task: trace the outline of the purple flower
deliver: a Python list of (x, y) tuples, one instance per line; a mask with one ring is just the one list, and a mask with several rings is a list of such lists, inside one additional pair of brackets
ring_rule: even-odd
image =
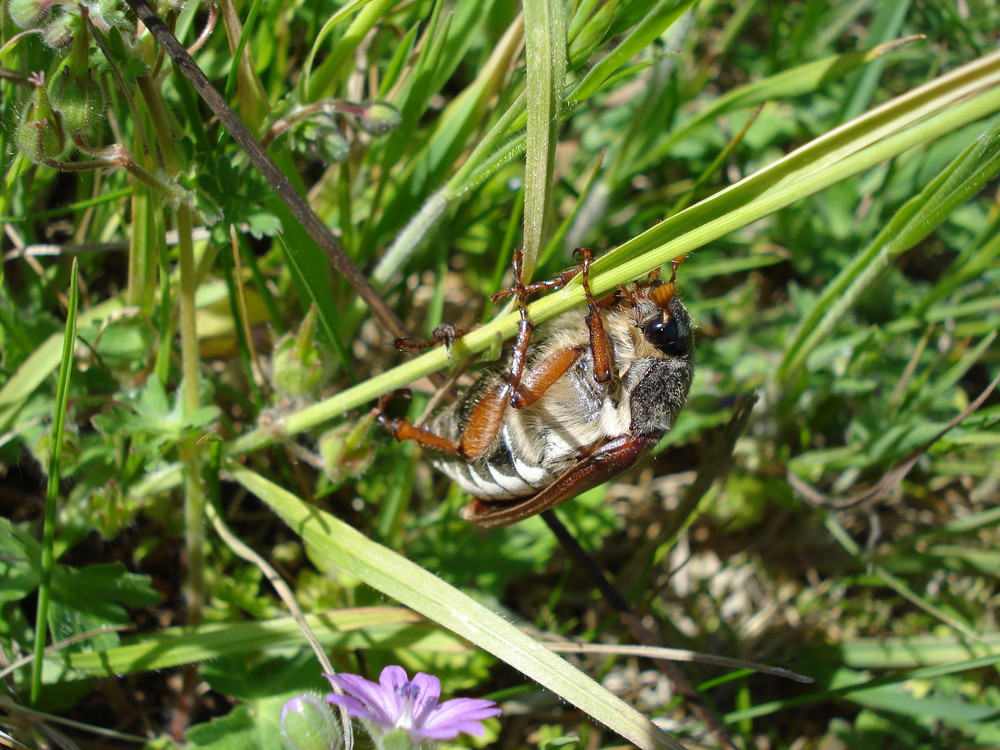
[(325, 699), (335, 705), (344, 707), (354, 717), (364, 720), (375, 737), (395, 728), (405, 730), (415, 745), (424, 740), (449, 740), (461, 733), (480, 735), (484, 732), (481, 721), (501, 714), (494, 701), (482, 699), (458, 698), (439, 703), (441, 685), (439, 678), (418, 672), (410, 682), (403, 667), (391, 665), (382, 670), (378, 684), (357, 675), (349, 674), (326, 675), (330, 681), (344, 690), (347, 695), (327, 694)]

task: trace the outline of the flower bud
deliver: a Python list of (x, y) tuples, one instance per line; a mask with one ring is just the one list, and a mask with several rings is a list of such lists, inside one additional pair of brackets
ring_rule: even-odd
[(289, 700), (283, 707), (280, 720), (282, 735), (289, 750), (339, 750), (342, 746), (342, 730), (333, 708), (317, 693), (308, 693)]
[(50, 0), (8, 0), (8, 12), (11, 19), (18, 27), (26, 29), (38, 27), (45, 19), (54, 3)]
[(359, 118), (359, 125), (365, 132), (377, 137), (385, 134), (396, 128), (400, 124), (402, 117), (398, 109), (391, 104), (382, 101), (370, 100), (361, 104), (363, 111)]
[(368, 439), (372, 420), (371, 416), (365, 416), (355, 425), (340, 426), (323, 433), (318, 440), (318, 450), (327, 476), (335, 485), (364, 473), (371, 463), (374, 453), (372, 441)]
[(338, 163), (343, 161), (348, 155), (350, 147), (347, 141), (338, 131), (335, 121), (324, 114), (320, 116), (297, 123), (291, 131), (291, 148), (305, 154), (310, 158), (315, 159), (328, 163)]
[(273, 373), (272, 383), (276, 391), (284, 396), (296, 397), (308, 394), (319, 386), (324, 374), (322, 356), (315, 340), (315, 331), (317, 311), (314, 305), (304, 319), (297, 334), (288, 334), (278, 341), (272, 356)]
[(105, 107), (104, 93), (100, 82), (89, 62), (89, 38), (84, 25), (76, 36), (72, 53), (60, 64), (52, 78), (48, 90), (50, 103), (55, 110), (59, 112), (64, 130), (70, 136), (85, 135), (102, 115)]
[(78, 16), (74, 14), (63, 13), (47, 23), (43, 30), (42, 37), (45, 44), (49, 47), (55, 49), (64, 47), (72, 40), (78, 24)]
[(53, 110), (46, 92), (44, 81), (44, 74), (38, 74), (29, 79), (36, 87), (32, 99), (23, 113), (16, 134), (17, 144), (24, 154), (34, 163), (56, 160), (63, 156), (67, 150), (66, 138), (58, 114)]

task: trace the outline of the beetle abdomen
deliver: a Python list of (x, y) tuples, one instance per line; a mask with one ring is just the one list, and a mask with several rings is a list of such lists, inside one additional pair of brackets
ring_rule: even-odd
[[(630, 410), (618, 399), (610, 399), (594, 384), (590, 359), (585, 356), (537, 401), (523, 409), (507, 408), (500, 428), (493, 442), (480, 458), (471, 460), (449, 455), (436, 456), (432, 463), (470, 494), (487, 499), (512, 499), (532, 496), (552, 483), (594, 446), (624, 434), (630, 427)], [(485, 389), (480, 382), (471, 387), (463, 399), (437, 416), (430, 425), (436, 433), (458, 443), (471, 402), (475, 402)], [(488, 384), (494, 379), (484, 375), (483, 381)]]

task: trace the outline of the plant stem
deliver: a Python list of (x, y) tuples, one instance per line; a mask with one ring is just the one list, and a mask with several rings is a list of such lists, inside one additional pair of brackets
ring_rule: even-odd
[[(179, 324), (181, 340), (181, 396), (184, 414), (189, 415), (200, 409), (200, 367), (196, 315), (196, 298), (197, 282), (193, 242), (193, 219), (191, 207), (186, 201), (180, 201), (174, 211), (178, 236), (179, 296)], [(187, 579), (188, 621), (195, 625), (200, 621), (204, 588), (202, 557), (204, 494), (200, 479), (201, 469), (200, 455), (193, 435), (185, 435), (180, 439), (179, 450), (183, 470), (185, 533), (187, 557)], [(174, 146), (174, 137), (159, 90), (148, 76), (140, 76), (137, 81), (147, 107), (163, 160), (169, 174), (175, 176), (181, 174), (182, 168)]]

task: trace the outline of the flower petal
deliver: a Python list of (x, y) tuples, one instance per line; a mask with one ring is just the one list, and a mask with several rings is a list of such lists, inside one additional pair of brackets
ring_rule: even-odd
[(394, 722), (402, 714), (403, 710), (400, 693), (400, 688), (409, 682), (406, 671), (398, 665), (389, 665), (382, 670), (379, 680), (385, 706), (390, 707)]
[(459, 733), (481, 735), (484, 731), (481, 721), (500, 715), (501, 711), (493, 701), (482, 699), (459, 698), (447, 701), (436, 707), (421, 725), (417, 726), (417, 733), (429, 739), (452, 739)]
[(464, 733), (472, 735), (481, 736), (485, 731), (481, 722), (475, 721), (461, 722), (440, 727), (416, 729), (409, 730), (410, 735), (432, 740), (446, 740), (455, 738), (460, 733)]
[(325, 697), (326, 701), (335, 706), (341, 706), (347, 709), (348, 713), (355, 718), (364, 719), (380, 723), (378, 719), (369, 711), (367, 707), (356, 698), (350, 695), (341, 695), (334, 693), (328, 693)]
[(501, 711), (494, 701), (482, 699), (462, 698), (457, 698), (445, 702), (439, 705), (430, 718), (430, 724), (436, 724), (449, 721), (481, 720), (501, 715)]
[(441, 690), (441, 684), (439, 678), (421, 672), (416, 674), (410, 684), (415, 688), (417, 693), (412, 713), (414, 726), (420, 728), (431, 714), (437, 709)]
[(394, 727), (399, 713), (398, 700), (394, 700), (391, 693), (387, 696), (382, 686), (357, 675), (346, 673), (342, 673), (334, 675), (326, 675), (329, 680), (347, 693), (353, 696), (365, 705), (370, 711), (372, 720), (387, 727)]

